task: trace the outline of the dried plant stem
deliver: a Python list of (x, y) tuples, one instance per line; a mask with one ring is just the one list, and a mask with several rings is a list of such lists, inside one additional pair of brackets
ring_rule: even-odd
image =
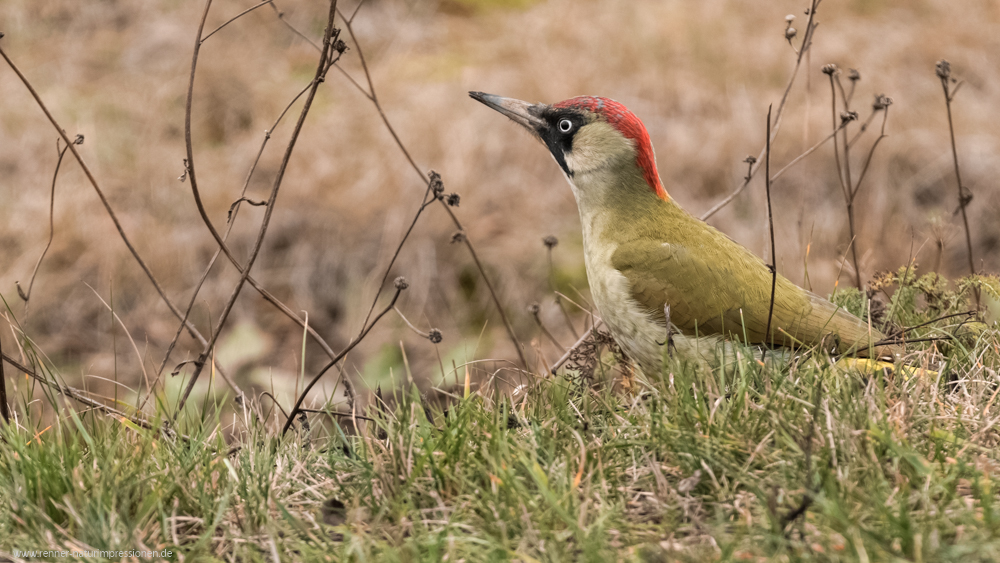
[[(767, 211), (770, 237), (771, 263), (767, 266), (772, 275), (772, 284), (770, 296), (768, 319), (765, 332), (765, 344), (774, 344), (771, 334), (771, 327), (773, 316), (777, 277), (774, 227), (770, 191), (771, 186), (770, 171), (771, 106), (769, 106), (767, 121), (767, 128), (765, 158), (765, 184)], [(766, 356), (767, 346), (762, 347), (762, 356), (761, 361), (763, 365)]]
[[(36, 275), (43, 260), (51, 246), (54, 236), (54, 202), (56, 182), (62, 161), (69, 146), (59, 149), (59, 139), (57, 139), (58, 160), (53, 175), (50, 194), (50, 208), (49, 213), (50, 231), (48, 240), (32, 271), (26, 292), (22, 292), (21, 287), (16, 281), (15, 283), (19, 295), (25, 303), (25, 309), (27, 315), (27, 308)], [(82, 137), (77, 138), (82, 140)]]
[[(260, 252), (290, 158), (320, 84), (322, 83), (329, 68), (334, 37), (337, 32), (334, 26), (337, 0), (331, 0), (324, 40), (315, 75), (277, 172), (254, 246), (247, 260), (238, 282), (226, 304), (207, 343), (195, 364), (194, 370), (177, 406), (175, 417), (181, 412), (218, 338)], [(193, 148), (191, 136), (191, 116), (194, 80), (201, 43), (202, 32), (212, 0), (207, 0), (204, 14), (199, 26), (192, 57), (192, 63), (185, 114), (185, 139), (188, 155), (188, 171), (193, 191), (197, 190), (193, 159)], [(210, 225), (203, 207), (198, 210), (206, 222)], [(217, 241), (221, 241), (217, 231), (211, 228)]]
[(57, 383), (49, 380), (0, 351), (0, 364), (5, 361), (18, 370), (40, 383), (57, 391), (64, 396), (69, 397), (92, 408), (113, 416), (126, 419), (138, 426), (148, 429), (154, 429), (153, 425), (145, 419), (131, 415), (106, 405), (87, 396), (84, 391)]
[[(265, 148), (274, 131), (292, 106), (309, 88), (308, 84), (288, 104), (265, 135), (254, 162), (245, 179), (240, 199), (231, 208), (231, 214), (226, 231), (222, 237), (216, 239), (219, 246), (195, 287), (184, 314), (182, 325), (190, 315), (198, 295), (220, 254), (224, 253), (239, 273), (243, 273), (243, 267), (231, 252), (226, 242), (233, 227), (240, 208), (239, 202), (244, 199), (250, 181)], [(301, 318), (264, 288), (251, 276), (246, 281), (266, 300), (301, 327), (305, 328), (314, 341), (332, 358), (335, 354), (329, 345), (312, 327), (308, 327)], [(171, 342), (157, 372), (161, 374), (180, 335), (180, 327)], [(206, 214), (202, 214), (202, 218), (207, 222), (210, 232), (218, 234), (213, 224), (208, 219)], [(200, 210), (204, 210), (200, 195), (195, 191), (196, 204)]]
[[(805, 54), (810, 50), (815, 29), (819, 24), (814, 22), (816, 10), (821, 0), (812, 0), (809, 12), (809, 18), (804, 32), (801, 46), (797, 52), (796, 61), (791, 75), (785, 89), (781, 100), (775, 113), (772, 136), (768, 138), (767, 143), (772, 142), (779, 132), (785, 106), (791, 89), (793, 85)], [(761, 151), (756, 160), (756, 164), (750, 166), (750, 171), (740, 184), (725, 198), (700, 216), (700, 220), (706, 221), (720, 210), (726, 206), (745, 190), (760, 166), (766, 147), (761, 149)]]
[(203, 43), (210, 37), (236, 20), (252, 11), (253, 11), (267, 4), (271, 4), (274, 0), (265, 0), (245, 10), (231, 18), (203, 37), (199, 42)]
[(580, 337), (555, 363), (550, 366), (548, 370), (550, 374), (555, 374), (558, 369), (564, 364), (579, 347), (585, 343), (599, 325), (601, 321), (599, 321), (586, 331)]
[[(976, 274), (975, 270), (970, 228), (966, 208), (971, 201), (972, 197), (962, 182), (955, 135), (951, 105), (955, 95), (963, 83), (959, 82), (952, 90), (949, 83), (950, 73), (950, 65), (943, 60), (938, 63), (938, 73), (942, 86), (946, 104), (950, 138), (950, 142), (955, 174), (957, 183), (959, 210), (961, 214), (967, 243), (967, 252), (970, 274)], [(978, 309), (980, 305), (980, 291), (976, 290), (975, 295)]]
[(537, 325), (546, 338), (555, 346), (559, 349), (565, 349), (555, 338), (540, 319), (539, 310), (533, 307), (532, 315)]
[(821, 147), (824, 144), (836, 135), (846, 124), (846, 123), (828, 135), (791, 161), (772, 176), (769, 181), (774, 182), (780, 177), (788, 170)]
[[(95, 191), (125, 245), (170, 311), (179, 319), (185, 319), (183, 314), (170, 300), (156, 278), (129, 239), (103, 191), (87, 165), (64, 130), (54, 118), (26, 77), (7, 55), (1, 46), (0, 54), (26, 87), (40, 108), (66, 144), (83, 171), (89, 182)], [(190, 321), (185, 321), (185, 326), (190, 334), (202, 344), (206, 344), (207, 340)], [(239, 397), (243, 397), (243, 393), (220, 367), (218, 372)]]
[[(852, 189), (848, 178), (845, 178), (845, 173), (840, 156), (840, 148), (835, 134), (834, 145), (835, 163), (841, 188), (845, 199), (851, 238), (855, 241), (855, 231)], [(838, 80), (834, 79), (836, 72), (828, 72), (831, 90), (831, 113), (834, 132), (844, 127), (846, 120), (842, 119), (838, 127), (836, 87), (840, 85)], [(852, 244), (850, 248), (854, 269), (856, 286), (858, 290), (862, 289), (859, 264), (857, 256), (856, 245)], [(846, 140), (847, 134), (845, 130), (844, 139), (845, 161), (847, 157), (846, 153), (848, 144)], [(843, 90), (841, 86), (842, 95)]]
[(275, 13), (277, 18), (294, 33), (302, 39), (314, 47), (318, 52), (322, 49), (313, 41), (284, 19), (284, 13), (280, 11), (272, 1), (270, 5)]
[(888, 113), (888, 106), (883, 111), (883, 118), (881, 126), (880, 135), (874, 142), (869, 151), (857, 181), (851, 194), (852, 199), (856, 196), (860, 188), (862, 182), (869, 168), (872, 158), (877, 147), (882, 140), (887, 137), (885, 129)]
[[(359, 91), (373, 104), (387, 130), (411, 166), (424, 183), (429, 186), (430, 179), (417, 164), (389, 121), (378, 98), (363, 50), (353, 31), (352, 22), (363, 2), (360, 2), (349, 19), (338, 11), (357, 51), (368, 86), (367, 90), (339, 66), (334, 65), (351, 83)], [(527, 361), (510, 323), (488, 276), (479, 259), (474, 246), (461, 223), (445, 202), (439, 199), (457, 229), (463, 233), (463, 241), (483, 279), (521, 362), (522, 368), (527, 368)], [(272, 2), (272, 7), (280, 20), (294, 33), (318, 49), (317, 45), (300, 31), (284, 19), (282, 14)], [(388, 268), (384, 279), (383, 286), (388, 274)]]
[(383, 277), (378, 287), (372, 303), (363, 323), (363, 326), (367, 324), (370, 319), (379, 298), (389, 276), (392, 268), (398, 258), (405, 243), (411, 234), (419, 218), (424, 210), (434, 201), (433, 197), (429, 199), (427, 198), (433, 194), (431, 182), (428, 182), (421, 204), (416, 213), (407, 230), (397, 246), (389, 263), (386, 267)]
[(10, 415), (6, 391), (6, 379), (3, 364), (3, 359), (7, 357), (2, 353), (2, 339), (0, 339), (0, 414), (6, 423), (9, 423), (11, 418)]
[(396, 290), (389, 304), (367, 324), (363, 327), (358, 336), (353, 340), (336, 356), (320, 370), (299, 394), (295, 403), (291, 410), (281, 431), (281, 435), (285, 434), (293, 424), (297, 415), (302, 412), (301, 406), (309, 392), (327, 371), (341, 360), (356, 346), (361, 342), (378, 322), (383, 317), (390, 311), (394, 309), (399, 296), (403, 290), (403, 287), (397, 286)]
[[(527, 370), (528, 364), (526, 358), (519, 342), (490, 279), (480, 260), (475, 248), (464, 227), (452, 210), (444, 200), (438, 199), (455, 226), (463, 234), (461, 238), (469, 252), (484, 282), (500, 316), (509, 337), (521, 362), (521, 367)], [(389, 121), (379, 101), (363, 51), (353, 31), (351, 20), (341, 16), (345, 22), (345, 26), (357, 51), (368, 86), (367, 92), (354, 82), (374, 105), (383, 123), (411, 166), (424, 183), (429, 184), (430, 179), (417, 164)]]
[(579, 338), (579, 334), (575, 328), (563, 303), (556, 289), (554, 277), (553, 249), (554, 245), (549, 245), (546, 241), (546, 246), (549, 270), (549, 282), (550, 288), (555, 297), (554, 300), (560, 311), (567, 327), (571, 333), (575, 338)]

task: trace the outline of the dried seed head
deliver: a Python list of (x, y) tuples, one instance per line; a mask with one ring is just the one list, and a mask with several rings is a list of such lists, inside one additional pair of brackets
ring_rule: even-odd
[(840, 115), (842, 122), (843, 123), (856, 120), (860, 117), (856, 111), (843, 111)]
[(861, 79), (860, 72), (855, 69), (851, 68), (848, 72), (848, 79), (852, 81), (852, 82), (857, 81)]
[(873, 103), (873, 110), (880, 110), (885, 109), (893, 103), (893, 99), (883, 94), (877, 94)]
[(823, 74), (832, 76), (834, 74), (838, 71), (837, 65), (831, 63), (823, 66), (821, 70)]
[(463, 231), (459, 230), (454, 233), (451, 238), (451, 243), (455, 243), (464, 242), (466, 239), (466, 235)]
[(394, 279), (394, 287), (399, 290), (402, 291), (407, 289), (409, 285), (407, 280), (402, 275)]
[(538, 302), (532, 302), (527, 308), (528, 312), (532, 314), (533, 315), (538, 315), (540, 311), (540, 306)]
[(460, 202), (460, 195), (456, 193), (448, 194), (446, 201), (449, 206), (455, 207), (459, 206)]
[(349, 48), (343, 40), (337, 39), (333, 45), (333, 49), (337, 51), (338, 53), (342, 54)]
[(936, 62), (936, 74), (939, 78), (943, 80), (947, 80), (950, 76), (951, 72), (950, 64), (947, 60), (943, 59)]
[(436, 198), (440, 198), (444, 191), (443, 181), (442, 180), (440, 174), (433, 170), (429, 171), (429, 181), (430, 187), (433, 193)]
[(796, 36), (797, 32), (797, 30), (793, 27), (788, 27), (786, 28), (785, 33), (785, 38), (790, 41), (792, 39)]
[(742, 161), (751, 165), (755, 164), (757, 162), (757, 158), (751, 155), (749, 155)]
[(787, 14), (784, 20), (790, 24), (795, 19), (795, 15), (791, 14)]
[(558, 245), (558, 238), (553, 235), (549, 235), (543, 238), (543, 244), (549, 249), (551, 249)]
[(432, 343), (436, 344), (440, 343), (443, 339), (443, 335), (441, 331), (436, 328), (431, 328), (428, 334), (428, 338)]

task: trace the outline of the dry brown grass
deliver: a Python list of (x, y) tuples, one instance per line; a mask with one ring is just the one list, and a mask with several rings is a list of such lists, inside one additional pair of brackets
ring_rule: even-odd
[[(562, 242), (555, 252), (559, 280), (586, 293), (575, 204), (559, 173), (542, 148), (466, 98), (470, 89), (550, 102), (581, 94), (612, 96), (632, 108), (649, 127), (666, 189), (693, 213), (700, 214), (737, 184), (745, 171), (742, 159), (761, 148), (767, 104), (778, 100), (794, 59), (782, 37), (785, 13), (801, 14), (806, 2), (689, 2), (549, 0), (505, 9), (503, 3), (370, 1), (355, 23), (383, 106), (419, 165), (442, 173), (447, 190), (462, 194), (460, 214), (496, 282), (523, 341), (538, 335), (525, 306), (543, 300), (543, 317), (562, 342), (572, 341), (551, 304), (542, 236), (555, 233)], [(864, 109), (873, 93), (894, 97), (888, 132), (857, 201), (862, 275), (895, 268), (912, 255), (924, 266), (964, 274), (965, 254), (958, 226), (944, 103), (933, 62), (946, 57), (966, 82), (954, 107), (963, 178), (976, 195), (969, 209), (978, 267), (1000, 270), (1000, 195), (995, 186), (1000, 166), (1000, 37), (1000, 6), (984, 2), (825, 1), (807, 74), (797, 82), (773, 158), (777, 165), (790, 160), (829, 130), (829, 94), (818, 68), (829, 61), (862, 72), (855, 104)], [(2, 41), (69, 133), (86, 135), (82, 150), (138, 247), (177, 303), (184, 303), (215, 247), (182, 182), (184, 97), (190, 52), (202, 2), (76, 2), (68, 0), (5, 0), (0, 6)], [(48, 236), (48, 191), (56, 157), (54, 132), (9, 69), (2, 68), (0, 83), (0, 291), (29, 334), (69, 378), (89, 373), (135, 381), (139, 362), (87, 283), (111, 300), (154, 370), (177, 325), (129, 256), (75, 162), (64, 162), (57, 189), (55, 241), (39, 273), (28, 312), (15, 294), (14, 280), (25, 283)], [(255, 277), (339, 348), (358, 330), (386, 265), (424, 190), (366, 99), (335, 72), (319, 95), (294, 155)], [(196, 87), (195, 134), (199, 179), (213, 220), (222, 225), (266, 129), (311, 75), (316, 53), (264, 8), (248, 15), (205, 43)], [(407, 244), (395, 271), (411, 280), (400, 306), (418, 326), (442, 328), (446, 358), (514, 357), (465, 249), (449, 243), (453, 227), (441, 210), (433, 207)], [(793, 280), (802, 282), (804, 250), (811, 234), (809, 277), (817, 293), (830, 292), (850, 237), (829, 146), (775, 183), (778, 268)], [(298, 372), (301, 331), (250, 291), (244, 291), (219, 350), (244, 382), (267, 383)], [(349, 358), (348, 369), (360, 371), (375, 357), (392, 366), (396, 344), (402, 338), (415, 373), (435, 374), (438, 361), (432, 348), (395, 321), (380, 328)], [(762, 185), (759, 181), (711, 222), (763, 256), (767, 239)], [(237, 279), (231, 266), (221, 262), (201, 293), (193, 319), (207, 331)], [(266, 194), (290, 130), (287, 122), (276, 134), (249, 191), (258, 200)], [(315, 39), (322, 35), (322, 14), (309, 1), (281, 0), (287, 19)], [(245, 257), (262, 212), (246, 207), (230, 241)], [(252, 4), (225, 0), (214, 5), (208, 29)], [(361, 80), (355, 49), (345, 56), (344, 69)], [(194, 358), (198, 349), (188, 338), (175, 360)], [(307, 372), (323, 362), (313, 345)], [(946, 241), (939, 258), (935, 239)]]

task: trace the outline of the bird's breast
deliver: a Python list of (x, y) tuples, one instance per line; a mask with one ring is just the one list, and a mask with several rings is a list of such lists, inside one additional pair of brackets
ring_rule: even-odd
[(611, 258), (617, 246), (605, 240), (594, 240), (592, 229), (584, 227), (584, 244), (586, 268), (592, 296), (599, 315), (609, 329), (618, 344), (631, 359), (638, 363), (643, 372), (649, 375), (659, 370), (662, 360), (662, 347), (666, 340), (666, 327), (655, 319), (644, 307), (633, 298), (630, 283), (624, 275), (612, 266)]

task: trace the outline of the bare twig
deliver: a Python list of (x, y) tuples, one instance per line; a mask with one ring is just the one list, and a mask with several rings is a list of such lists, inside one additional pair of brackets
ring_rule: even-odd
[[(57, 139), (57, 145), (58, 157), (52, 179), (50, 195), (50, 210), (49, 214), (50, 224), (50, 233), (47, 243), (37, 261), (30, 278), (27, 291), (23, 292), (18, 282), (15, 282), (16, 287), (19, 295), (25, 303), (26, 310), (29, 301), (36, 275), (42, 262), (50, 247), (54, 238), (54, 203), (56, 182), (63, 159), (68, 147), (59, 148), (59, 144), (60, 139)], [(74, 142), (78, 144), (83, 144), (83, 135), (77, 135)]]
[(6, 391), (6, 379), (3, 366), (3, 360), (6, 356), (2, 353), (2, 339), (0, 339), (0, 414), (6, 423), (9, 423), (11, 418), (10, 415)]
[[(816, 10), (821, 0), (812, 0), (809, 12), (809, 18), (804, 32), (801, 46), (798, 50), (795, 65), (775, 114), (772, 135), (776, 137), (780, 129), (784, 108), (805, 54), (810, 51), (815, 29), (819, 24), (814, 22)], [(704, 222), (735, 199), (747, 187), (759, 168), (766, 147), (763, 147), (756, 161), (756, 166), (751, 165), (749, 173), (737, 187), (725, 198), (699, 217)], [(773, 138), (769, 137), (767, 142), (773, 142)]]
[[(847, 210), (851, 239), (856, 241), (856, 234), (854, 220), (854, 198), (855, 192), (851, 183), (849, 169), (849, 144), (847, 138), (846, 124), (851, 121), (847, 98), (838, 77), (840, 70), (833, 64), (828, 64), (823, 67), (823, 73), (828, 75), (831, 89), (831, 112), (834, 131), (834, 145), (835, 163), (842, 192), (844, 196)], [(854, 269), (856, 286), (858, 290), (862, 289), (860, 267), (858, 262), (856, 245), (852, 244), (850, 248)], [(837, 92), (838, 86), (845, 105), (845, 110), (838, 123), (837, 106)], [(843, 163), (840, 157), (840, 147), (835, 134), (839, 130), (843, 130), (843, 149), (845, 153)]]
[(540, 305), (537, 303), (532, 303), (528, 309), (535, 321), (537, 325), (545, 336), (546, 336), (553, 345), (560, 349), (564, 349), (564, 348), (549, 331), (540, 318)]
[[(839, 132), (840, 128), (838, 128), (791, 161), (772, 176), (770, 180), (774, 182), (788, 170), (815, 151), (832, 138)], [(842, 127), (846, 126), (846, 122), (840, 126)]]
[[(334, 40), (338, 33), (334, 26), (337, 0), (331, 0), (327, 24), (324, 36), (323, 47), (317, 66), (316, 72), (297, 122), (276, 175), (254, 246), (244, 267), (239, 280), (221, 314), (212, 333), (199, 358), (186, 388), (177, 407), (177, 414), (180, 413), (196, 382), (215, 343), (218, 338), (260, 252), (275, 205), (287, 166), (319, 86), (324, 80), (334, 48)], [(196, 185), (191, 134), (191, 114), (194, 80), (201, 43), (202, 30), (212, 1), (207, 0), (204, 14), (200, 23), (192, 57), (191, 77), (189, 84), (185, 115), (185, 138), (188, 156), (188, 169), (193, 191)], [(222, 247), (221, 239), (208, 220), (203, 207), (199, 207), (199, 211)]]
[(152, 429), (153, 425), (144, 418), (133, 416), (88, 397), (85, 392), (78, 389), (50, 381), (33, 370), (21, 364), (9, 356), (0, 352), (0, 362), (5, 361), (15, 368), (42, 384), (56, 390), (61, 394), (71, 398), (92, 408), (113, 416), (125, 419), (143, 428)]
[(595, 329), (599, 326), (599, 322), (596, 323), (583, 334), (556, 362), (549, 367), (549, 373), (554, 374), (571, 356), (575, 351), (589, 339)]
[(267, 4), (270, 4), (274, 0), (265, 0), (247, 9), (228, 20), (214, 30), (203, 37), (199, 42), (203, 43), (210, 37), (231, 23), (250, 12)]
[[(26, 87), (40, 108), (53, 126), (61, 136), (88, 179), (113, 223), (120, 237), (155, 289), (167, 307), (178, 319), (182, 319), (189, 333), (203, 345), (208, 341), (197, 329), (177, 308), (168, 297), (156, 278), (129, 239), (103, 191), (87, 165), (64, 130), (54, 118), (28, 80), (0, 46), (0, 54)], [(217, 371), (234, 390), (241, 398), (243, 393), (221, 368)]]
[[(215, 264), (220, 254), (224, 252), (236, 269), (242, 274), (242, 266), (232, 254), (227, 245), (222, 244), (216, 251), (195, 287), (183, 316), (182, 325), (186, 322), (193, 308), (200, 290)], [(287, 104), (270, 129), (266, 131), (256, 157), (246, 177), (241, 194), (241, 198), (245, 196), (250, 181), (261, 158), (263, 152), (274, 131), (295, 102), (308, 91), (310, 85), (307, 85)], [(276, 306), (281, 312), (301, 326), (305, 326), (304, 321), (289, 308), (275, 298), (257, 283), (252, 276), (247, 279), (253, 288), (260, 293), (264, 299)], [(166, 365), (180, 335), (181, 327), (179, 327), (168, 347), (157, 373), (160, 374)], [(316, 331), (309, 327), (309, 334), (331, 358), (335, 355), (332, 349), (319, 335)], [(225, 233), (222, 237), (222, 242), (227, 241), (235, 223), (235, 219), (239, 212), (240, 205), (236, 205), (231, 211), (231, 216)], [(196, 203), (200, 201), (200, 197), (196, 197)], [(214, 225), (210, 225), (210, 230), (214, 230)], [(185, 169), (185, 180), (187, 175), (187, 169)]]
[(873, 156), (878, 145), (883, 139), (887, 137), (885, 133), (885, 129), (888, 113), (888, 106), (885, 106), (883, 113), (883, 118), (881, 126), (880, 136), (875, 141), (870, 149), (856, 183), (851, 193), (852, 200), (856, 196), (860, 188), (862, 182), (869, 168)]
[[(486, 272), (470, 239), (462, 224), (443, 198), (437, 198), (461, 235), (456, 241), (460, 241), (464, 243), (485, 283), (510, 339), (521, 362), (521, 366), (527, 370), (528, 364), (524, 353), (490, 279)], [(369, 90), (369, 97), (376, 109), (383, 123), (411, 166), (424, 183), (431, 184), (431, 178), (421, 170), (401, 140), (389, 121), (379, 101), (363, 51), (353, 31), (351, 20), (340, 15), (345, 22), (345, 26), (357, 51), (365, 75)]]
[[(951, 107), (951, 103), (963, 82), (958, 82), (953, 89), (949, 86), (952, 82), (950, 64), (947, 60), (942, 59), (936, 63), (936, 74), (940, 80), (944, 93), (946, 104), (953, 161), (957, 183), (959, 210), (961, 214), (966, 237), (968, 261), (970, 269), (970, 274), (975, 274), (971, 232), (969, 225), (966, 208), (972, 199), (971, 191), (963, 185), (961, 177)], [(980, 305), (980, 296), (978, 288), (975, 293), (978, 309)]]
[(363, 323), (363, 326), (367, 324), (370, 319), (375, 307), (392, 269), (401, 252), (403, 246), (409, 237), (422, 213), (436, 198), (436, 193), (434, 187), (434, 179), (437, 175), (432, 172), (431, 179), (428, 183), (423, 197), (422, 202), (408, 228), (397, 247), (386, 268), (371, 305)]
[[(769, 106), (767, 121), (767, 136), (765, 156), (765, 184), (767, 209), (771, 248), (771, 263), (767, 266), (772, 275), (772, 284), (770, 296), (768, 319), (764, 336), (765, 341), (773, 345), (773, 339), (771, 336), (771, 327), (773, 315), (776, 289), (777, 272), (776, 265), (776, 254), (773, 217), (770, 192), (771, 185), (770, 172), (771, 107)], [(767, 346), (762, 346), (762, 363), (765, 361)]]
[(308, 37), (302, 33), (292, 25), (284, 19), (284, 13), (278, 10), (275, 4), (272, 1), (271, 6), (279, 20), (285, 25), (294, 33), (311, 45), (318, 51), (322, 50), (319, 45), (318, 45)]
[(304, 388), (298, 397), (286, 420), (285, 424), (282, 429), (281, 434), (285, 435), (294, 422), (297, 415), (302, 412), (301, 406), (309, 392), (327, 371), (345, 357), (353, 348), (359, 344), (385, 314), (394, 309), (400, 294), (406, 287), (401, 284), (396, 284), (396, 290), (389, 304), (367, 324), (362, 329), (357, 338), (351, 341), (341, 352), (322, 368)]

